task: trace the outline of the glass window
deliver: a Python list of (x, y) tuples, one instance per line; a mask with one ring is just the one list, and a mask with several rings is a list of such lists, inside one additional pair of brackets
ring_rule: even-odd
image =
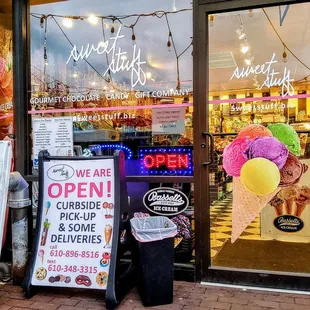
[[(211, 220), (211, 253), (213, 266), (246, 269), (285, 272), (310, 272), (307, 267), (308, 247), (310, 227), (310, 213), (308, 197), (310, 175), (304, 168), (310, 164), (309, 142), (310, 116), (309, 68), (308, 58), (310, 35), (308, 24), (310, 8), (309, 3), (288, 6), (264, 8), (209, 15), (209, 131), (215, 135), (215, 151), (217, 155), (217, 161), (211, 169)], [(278, 191), (271, 197), (256, 195), (255, 200), (249, 193), (241, 176), (228, 165), (223, 170), (223, 149), (236, 138), (238, 133), (250, 124), (262, 125), (266, 134), (272, 134), (288, 147), (290, 154), (285, 164), (277, 167), (281, 180)], [(260, 150), (255, 151), (254, 157), (260, 152), (261, 156), (275, 163), (277, 159), (271, 155), (275, 147), (265, 148), (265, 154)], [(301, 152), (294, 152), (299, 158), (293, 157), (294, 150), (292, 146), (295, 142), (301, 146)], [(294, 128), (289, 132), (281, 129), (279, 134), (275, 128), (285, 128), (288, 123)], [(253, 206), (263, 204), (259, 210), (253, 213)], [(293, 130), (297, 131), (298, 138), (293, 137)], [(231, 236), (238, 238), (231, 242)], [(253, 176), (258, 177), (253, 169)], [(269, 183), (274, 179), (270, 178)]]
[[(31, 7), (31, 111), (33, 123), (43, 118), (49, 118), (48, 122), (43, 121), (42, 128), (55, 119), (61, 117), (73, 117), (73, 132), (74, 154), (86, 156), (111, 155), (115, 149), (123, 150), (126, 157), (126, 175), (131, 176), (193, 176), (193, 140), (192, 117), (193, 108), (192, 91), (192, 9), (190, 1), (182, 0), (175, 4), (163, 0), (146, 3), (142, 0), (123, 1), (119, 2), (95, 0), (69, 0)], [(142, 204), (143, 195), (152, 187), (165, 185), (180, 188), (192, 201), (193, 189), (192, 184), (154, 183), (128, 183), (130, 200), (136, 211), (147, 211)], [(33, 154), (34, 172), (37, 173), (37, 160), (38, 146), (34, 142)], [(186, 246), (192, 260), (193, 240)], [(193, 207), (188, 212), (190, 218), (193, 214)]]

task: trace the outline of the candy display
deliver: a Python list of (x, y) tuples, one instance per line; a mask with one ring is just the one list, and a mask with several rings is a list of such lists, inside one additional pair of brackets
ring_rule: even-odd
[(307, 165), (301, 163), (297, 157), (291, 153), (289, 153), (288, 156), (287, 160), (284, 166), (281, 170), (280, 172), (281, 178), (279, 186), (283, 187), (295, 184), (299, 181), (303, 173), (308, 169)]
[(278, 166), (279, 169), (282, 169), (286, 162), (289, 152), (286, 146), (274, 137), (258, 137), (253, 140), (249, 141), (247, 147), (244, 152), (247, 159), (251, 159), (255, 158), (260, 157), (267, 159), (271, 161)]
[(182, 215), (179, 215), (171, 219), (177, 227), (177, 233), (176, 237), (180, 238), (189, 239), (191, 238), (191, 226), (190, 221), (187, 217)]
[(237, 177), (238, 176), (240, 176), (240, 172), (241, 168), (246, 161), (246, 159), (244, 155), (243, 154), (247, 147), (248, 140), (245, 136), (240, 138), (236, 139), (230, 144), (224, 148), (223, 157), (223, 166), (226, 171), (229, 175)]
[(255, 158), (249, 160), (242, 166), (241, 173), (241, 179), (243, 184), (248, 191), (254, 194), (259, 196), (263, 196), (268, 195), (275, 191), (278, 186), (280, 182), (280, 172), (277, 166), (272, 162), (264, 158)]
[(272, 132), (273, 136), (286, 145), (289, 150), (289, 151), (298, 156), (300, 155), (301, 148), (300, 145), (300, 141), (298, 135), (291, 125), (280, 123), (275, 123), (277, 124), (272, 124), (268, 125), (268, 129)]
[(239, 132), (238, 137), (247, 137), (250, 139), (256, 138), (257, 137), (261, 137), (268, 136), (272, 137), (272, 132), (267, 128), (262, 125), (258, 124), (250, 124)]

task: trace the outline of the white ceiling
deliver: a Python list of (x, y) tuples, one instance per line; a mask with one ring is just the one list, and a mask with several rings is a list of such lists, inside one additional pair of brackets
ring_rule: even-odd
[[(240, 50), (240, 41), (236, 33), (236, 29), (240, 27), (240, 20), (243, 23), (248, 42), (251, 48), (251, 56), (254, 57), (254, 64), (259, 65), (271, 60), (273, 53), (276, 53), (276, 59), (279, 62), (273, 66), (282, 75), (285, 65), (291, 72), (291, 76), (296, 80), (300, 79), (310, 74), (310, 71), (302, 65), (287, 51), (287, 64), (282, 61), (283, 45), (275, 33), (262, 10), (255, 10), (252, 17), (249, 16), (248, 11), (240, 12), (241, 14), (235, 12), (221, 14), (214, 16), (214, 25), (210, 29), (210, 53), (217, 53), (232, 52), (234, 58), (238, 67), (246, 67), (244, 60), (244, 55)], [(304, 62), (310, 67), (310, 30), (309, 26), (310, 8), (310, 3), (291, 5), (281, 28), (280, 26), (279, 7), (266, 8), (265, 10), (286, 45)], [(253, 88), (253, 84), (252, 75), (248, 78), (237, 80), (236, 79), (230, 80), (235, 68), (222, 68), (218, 69), (210, 69), (210, 91), (223, 91), (231, 89), (249, 89)], [(265, 79), (264, 76), (258, 76), (258, 80), (261, 85)], [(283, 5), (282, 13), (286, 7)]]

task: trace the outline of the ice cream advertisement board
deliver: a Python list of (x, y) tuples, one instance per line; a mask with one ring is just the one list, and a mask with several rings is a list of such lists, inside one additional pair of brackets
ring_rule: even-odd
[(261, 228), (262, 238), (267, 239), (273, 239), (285, 241), (300, 242), (308, 242), (310, 235), (310, 189), (309, 185), (310, 175), (310, 171), (306, 168), (310, 166), (310, 159), (300, 159), (299, 162), (295, 156), (288, 157), (287, 166), (281, 172), (285, 174), (282, 179), (283, 185), (284, 185), (278, 193), (261, 212)]
[(88, 160), (84, 166), (78, 160), (50, 161), (44, 162), (44, 181), (42, 191), (42, 217), (40, 223), (39, 244), (35, 258), (34, 269), (31, 280), (31, 285), (102, 289), (107, 289), (111, 252), (115, 198), (114, 193), (114, 162), (111, 158), (99, 160)]

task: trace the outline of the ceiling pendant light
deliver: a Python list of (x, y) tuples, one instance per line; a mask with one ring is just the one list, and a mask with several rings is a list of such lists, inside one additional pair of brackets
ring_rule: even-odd
[(236, 32), (238, 36), (239, 40), (245, 39), (246, 35), (244, 32), (243, 28), (242, 27), (237, 29), (236, 28)]
[(250, 58), (248, 58), (244, 59), (245, 64), (248, 66), (252, 65), (254, 60), (254, 58), (252, 57)]
[(241, 45), (241, 51), (244, 55), (245, 54), (249, 51), (250, 48), (248, 44), (246, 43), (245, 43)]

